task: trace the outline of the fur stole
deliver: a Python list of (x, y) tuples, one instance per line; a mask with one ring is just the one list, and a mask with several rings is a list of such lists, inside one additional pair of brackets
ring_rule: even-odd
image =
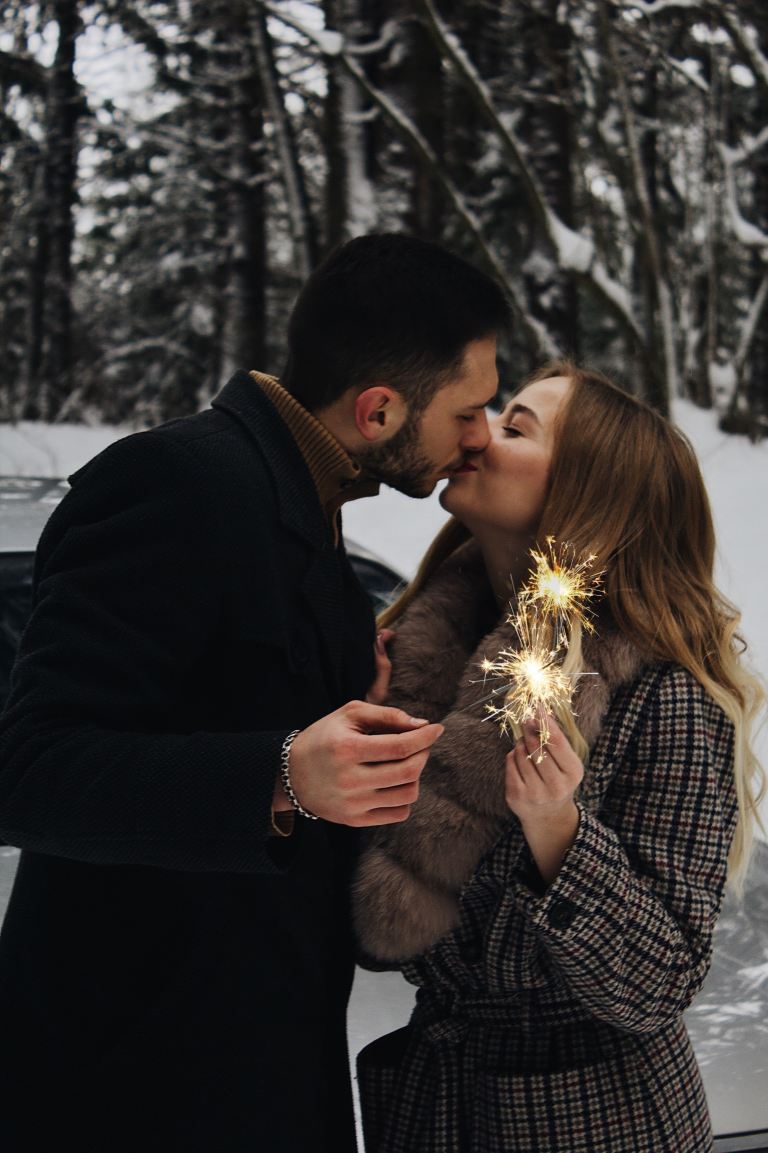
[[(376, 962), (400, 962), (423, 953), (458, 924), (460, 893), (503, 832), (518, 822), (507, 806), (504, 794), (505, 758), (512, 745), (493, 721), (483, 721), (481, 660), (516, 644), (514, 629), (504, 619), (484, 637), (483, 621), (493, 620), (491, 595), (481, 555), (472, 541), (447, 560), (398, 622), (392, 651), (393, 671), (389, 702), (415, 715), (441, 721), (445, 727), (422, 775), (419, 798), (406, 822), (370, 830), (360, 861), (353, 894), (356, 930), (363, 952)], [(584, 638), (585, 669), (598, 675), (581, 677), (573, 698), (579, 726), (590, 749), (596, 741), (615, 691), (636, 677), (647, 660), (614, 628), (602, 624), (599, 636)]]

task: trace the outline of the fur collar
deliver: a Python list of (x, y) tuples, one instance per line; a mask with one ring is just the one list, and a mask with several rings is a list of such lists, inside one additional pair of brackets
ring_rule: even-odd
[[(441, 721), (446, 727), (422, 775), (419, 799), (406, 823), (372, 829), (361, 858), (354, 889), (354, 916), (363, 952), (380, 962), (402, 961), (421, 954), (458, 923), (460, 893), (502, 833), (519, 826), (504, 799), (505, 757), (511, 746), (493, 721), (483, 721), (481, 661), (516, 643), (514, 629), (503, 619), (483, 637), (490, 610), (490, 591), (479, 551), (472, 541), (449, 558), (396, 625), (390, 702), (414, 714)], [(584, 639), (585, 670), (596, 675), (582, 676), (573, 697), (580, 727), (590, 750), (597, 740), (615, 690), (636, 678), (647, 661), (616, 629), (602, 623), (599, 636)], [(589, 769), (583, 791), (589, 792)]]

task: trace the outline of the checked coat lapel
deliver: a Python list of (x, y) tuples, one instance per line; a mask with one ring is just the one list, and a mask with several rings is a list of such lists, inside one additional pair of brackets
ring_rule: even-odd
[(331, 530), (321, 508), (316, 488), (302, 455), (280, 415), (248, 373), (239, 370), (211, 403), (213, 408), (225, 412), (239, 423), (253, 440), (271, 475), (274, 485), (281, 523), (307, 546), (307, 566), (302, 579), (302, 589), (308, 608), (316, 621), (323, 640), (333, 686), (337, 691), (341, 685), (344, 635), (342, 614), (343, 596), (339, 550), (335, 547)]

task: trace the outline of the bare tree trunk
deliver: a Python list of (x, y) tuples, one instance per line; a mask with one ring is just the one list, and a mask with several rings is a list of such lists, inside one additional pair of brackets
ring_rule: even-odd
[(47, 413), (47, 395), (43, 394), (42, 372), (45, 332), (45, 291), (48, 260), (48, 244), (45, 184), (45, 157), (39, 162), (31, 195), (34, 207), (31, 214), (32, 234), (29, 239), (29, 255), (26, 267), (27, 308), (26, 313), (26, 351), (24, 369), (23, 400), (19, 410), (19, 418), (29, 420), (41, 420)]
[[(329, 251), (344, 241), (356, 235), (374, 230), (377, 225), (376, 201), (370, 162), (369, 136), (370, 132), (368, 101), (339, 58), (332, 56), (327, 62), (328, 92), (325, 105), (324, 138), (327, 166), (325, 197), (325, 250)], [(352, 48), (360, 40), (369, 38), (372, 31), (367, 0), (323, 0), (326, 27), (341, 34)]]
[[(768, 309), (766, 305), (766, 291), (768, 287), (768, 275), (766, 265), (768, 250), (753, 253), (751, 263), (751, 293), (753, 300), (754, 331), (748, 373), (748, 404), (752, 414), (765, 417), (768, 413)], [(768, 144), (762, 147), (753, 158), (753, 219), (758, 229), (768, 236)], [(758, 33), (758, 48), (763, 57), (768, 56), (768, 15), (764, 6), (753, 13), (753, 21)], [(755, 101), (753, 130), (755, 134), (766, 127), (766, 104), (764, 98)]]
[[(398, 48), (380, 81), (382, 87), (403, 109), (411, 120), (418, 125), (423, 137), (438, 156), (444, 155), (443, 83), (441, 57), (424, 23), (415, 16), (414, 5), (406, 0), (386, 4), (387, 15), (398, 22)], [(408, 206), (404, 216), (404, 225), (407, 230), (429, 240), (440, 241), (443, 228), (444, 198), (427, 165), (411, 152), (407, 152), (405, 160), (406, 177), (409, 187)]]
[[(39, 414), (46, 419), (54, 419), (72, 389), (72, 272), (71, 261), (74, 232), (73, 210), (76, 198), (77, 156), (76, 130), (83, 108), (80, 90), (74, 74), (76, 40), (81, 28), (77, 0), (54, 0), (53, 15), (59, 31), (58, 44), (50, 75), (46, 114), (45, 225), (41, 232), (42, 246), (34, 277), (44, 268), (44, 327), (42, 355), (35, 365), (39, 398)], [(35, 380), (35, 372), (30, 372), (30, 384)]]
[(236, 368), (255, 368), (265, 363), (266, 247), (264, 185), (263, 97), (253, 53), (247, 7), (244, 3), (231, 4), (221, 1), (211, 14), (217, 28), (216, 71), (223, 73), (227, 83), (222, 84), (215, 75), (212, 90), (224, 118), (225, 166), (223, 193), (226, 209), (226, 235), (222, 255), (224, 263), (223, 290), (223, 313), (221, 330), (218, 386), (222, 386)]
[(713, 401), (711, 377), (711, 366), (717, 362), (719, 339), (719, 328), (721, 267), (719, 238), (721, 211), (718, 176), (720, 167), (717, 145), (723, 128), (721, 112), (722, 80), (718, 51), (712, 44), (709, 53), (709, 91), (707, 103), (707, 144), (705, 160), (706, 236), (704, 257), (706, 266), (704, 320), (704, 338), (701, 344), (702, 354), (695, 380), (694, 400), (700, 407), (711, 408)]
[(251, 18), (254, 50), (268, 111), (274, 131), (282, 181), (285, 190), (290, 230), (293, 238), (296, 270), (302, 280), (306, 279), (316, 264), (318, 252), (316, 229), (312, 216), (302, 167), (299, 158), (293, 127), (286, 109), (278, 71), (276, 66), (271, 39), (264, 11), (258, 8)]
[[(632, 181), (632, 190), (639, 214), (647, 262), (648, 277), (644, 292), (650, 297), (646, 304), (647, 313), (651, 314), (653, 297), (658, 311), (658, 325), (661, 337), (660, 371), (653, 371), (647, 385), (649, 401), (663, 413), (668, 413), (671, 398), (678, 394), (677, 354), (675, 338), (673, 296), (664, 265), (662, 250), (653, 208), (652, 194), (638, 133), (634, 109), (613, 33), (613, 16), (604, 0), (600, 0), (600, 16), (603, 36), (624, 129)], [(654, 331), (649, 317), (647, 335), (649, 349), (655, 348)]]
[[(526, 6), (527, 14), (521, 17), (521, 36), (526, 76), (531, 76), (530, 87), (535, 97), (527, 103), (521, 121), (520, 132), (538, 176), (545, 199), (561, 221), (570, 228), (576, 227), (573, 196), (572, 167), (573, 137), (570, 112), (569, 67), (571, 31), (568, 22), (559, 18), (560, 0), (533, 0)], [(576, 283), (553, 260), (548, 274), (541, 272), (528, 288), (533, 310), (545, 319), (562, 349), (573, 355), (578, 355), (580, 344), (579, 307)], [(546, 300), (545, 312), (536, 302), (540, 297)]]

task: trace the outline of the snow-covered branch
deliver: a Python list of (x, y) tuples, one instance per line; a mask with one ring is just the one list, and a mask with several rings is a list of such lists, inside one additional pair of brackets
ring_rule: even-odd
[(344, 38), (339, 32), (331, 30), (313, 28), (287, 11), (266, 0), (256, 0), (257, 6), (283, 24), (296, 30), (325, 57), (339, 56), (346, 48)]
[(611, 22), (607, 17), (605, 7), (601, 7), (603, 30), (611, 76), (615, 86), (624, 130), (634, 195), (638, 208), (655, 295), (662, 341), (663, 359), (667, 398), (677, 395), (677, 355), (676, 350), (673, 295), (667, 277), (656, 220), (651, 201), (634, 110), (622, 62), (616, 47)]
[(302, 279), (306, 279), (314, 263), (315, 251), (313, 224), (302, 170), (298, 157), (292, 126), (288, 116), (268, 33), (265, 12), (255, 12), (250, 23), (253, 48), (261, 76), (263, 89), (274, 127), (276, 146), (288, 209), (288, 221), (292, 235), (295, 260)]
[(705, 19), (714, 19), (729, 35), (732, 41), (752, 70), (757, 80), (764, 89), (768, 90), (768, 59), (761, 50), (755, 29), (744, 23), (734, 5), (726, 0), (618, 0), (618, 6), (625, 11), (636, 11), (649, 18), (664, 12), (678, 10), (698, 12)]
[(768, 300), (768, 270), (766, 270), (757, 292), (752, 302), (743, 326), (734, 360), (737, 375), (737, 379), (741, 379), (757, 330), (759, 322)]
[(726, 3), (717, 4), (717, 12), (734, 43), (747, 61), (755, 76), (763, 89), (768, 92), (768, 60), (761, 50), (756, 31), (742, 22), (732, 6)]
[(537, 355), (549, 358), (558, 356), (560, 351), (544, 325), (529, 312), (521, 289), (510, 276), (485, 237), (481, 223), (471, 210), (444, 168), (428, 141), (406, 113), (385, 94), (373, 86), (354, 60), (342, 56), (349, 71), (397, 130), (399, 135), (408, 142), (442, 188), (457, 215), (474, 239), (489, 266), (506, 289), (517, 317), (526, 331)]
[(667, 61), (672, 70), (683, 77), (687, 82), (692, 84), (701, 91), (706, 96), (709, 92), (709, 86), (707, 82), (701, 75), (697, 61), (681, 61), (670, 55), (667, 59)]
[(667, 11), (678, 9), (704, 11), (710, 6), (701, 0), (628, 0), (620, 5), (626, 10), (634, 10), (640, 12), (647, 17), (651, 17)]
[(719, 145), (719, 152), (723, 162), (725, 179), (725, 210), (731, 230), (740, 243), (747, 247), (763, 250), (768, 257), (768, 235), (755, 225), (746, 220), (742, 215), (739, 207), (734, 168), (739, 154), (724, 145)]
[(486, 239), (481, 223), (469, 207), (427, 140), (409, 116), (385, 93), (373, 85), (352, 54), (344, 50), (326, 53), (323, 47), (324, 39), (292, 17), (285, 14), (268, 0), (255, 0), (274, 18), (285, 21), (296, 30), (302, 32), (321, 53), (335, 57), (356, 81), (396, 130), (399, 136), (408, 143), (440, 186), (464, 227), (470, 232), (489, 267), (506, 289), (514, 311), (537, 355), (548, 358), (557, 357), (561, 351), (543, 324), (530, 313), (520, 287), (509, 274)]
[(591, 238), (568, 227), (547, 204), (542, 187), (527, 157), (525, 149), (517, 137), (507, 118), (502, 118), (496, 108), (490, 92), (455, 35), (449, 30), (435, 9), (432, 0), (419, 0), (431, 31), (442, 52), (455, 66), (479, 108), (492, 125), (504, 150), (520, 177), (532, 210), (554, 250), (559, 267), (583, 278), (633, 336), (639, 347), (644, 348), (645, 338), (631, 307), (630, 297), (620, 284), (616, 283), (599, 258)]
[(727, 163), (737, 166), (746, 162), (768, 145), (768, 125), (756, 137), (745, 137), (739, 148), (732, 148), (726, 145), (721, 145), (721, 154)]
[(368, 41), (362, 44), (349, 45), (345, 49), (352, 55), (358, 57), (364, 57), (380, 53), (391, 47), (398, 35), (398, 22), (393, 20), (389, 20), (384, 23), (376, 40)]

